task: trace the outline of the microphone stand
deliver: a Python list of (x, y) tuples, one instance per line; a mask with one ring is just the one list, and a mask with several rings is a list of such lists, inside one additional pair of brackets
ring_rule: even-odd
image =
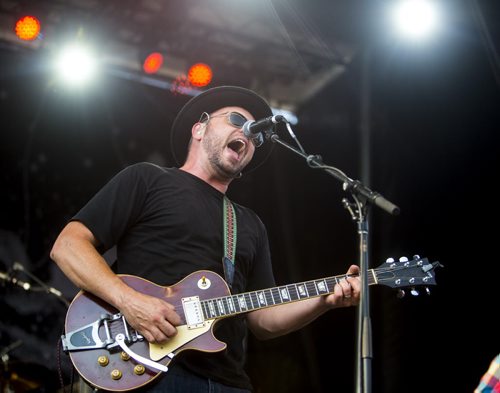
[(369, 296), (367, 275), (369, 263), (368, 245), (369, 241), (369, 227), (368, 222), (369, 208), (372, 204), (377, 206), (392, 215), (398, 215), (400, 211), (399, 207), (386, 199), (380, 194), (371, 190), (359, 181), (351, 179), (343, 172), (337, 168), (323, 164), (322, 159), (319, 155), (308, 155), (297, 140), (288, 122), (285, 121), (288, 131), (300, 148), (300, 150), (280, 139), (273, 128), (265, 132), (267, 139), (284, 147), (305, 159), (308, 166), (314, 169), (321, 169), (343, 183), (343, 191), (349, 192), (354, 202), (350, 202), (346, 197), (342, 201), (344, 208), (348, 210), (352, 218), (357, 224), (359, 239), (361, 294), (358, 311), (357, 342), (357, 351), (356, 388), (357, 392), (371, 393), (371, 373), (372, 347), (371, 321), (369, 310)]

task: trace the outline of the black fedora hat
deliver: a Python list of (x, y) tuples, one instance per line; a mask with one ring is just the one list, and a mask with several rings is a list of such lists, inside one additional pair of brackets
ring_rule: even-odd
[[(181, 109), (174, 120), (171, 130), (170, 137), (170, 146), (175, 162), (179, 166), (183, 164), (186, 158), (188, 145), (191, 135), (191, 130), (193, 125), (198, 122), (203, 112), (211, 113), (221, 108), (229, 106), (236, 106), (244, 108), (253, 115), (256, 120), (274, 115), (268, 103), (260, 96), (251, 90), (237, 86), (221, 86), (211, 88), (190, 99)], [(267, 141), (264, 145), (256, 149), (254, 156), (246, 171), (254, 169), (262, 163), (269, 155), (272, 149), (273, 142)]]

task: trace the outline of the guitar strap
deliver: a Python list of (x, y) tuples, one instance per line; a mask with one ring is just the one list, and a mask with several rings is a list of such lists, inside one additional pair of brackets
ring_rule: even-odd
[(235, 210), (233, 205), (229, 199), (224, 195), (223, 202), (223, 207), (224, 241), (224, 248), (223, 265), (225, 278), (230, 288), (232, 288), (235, 266), (235, 260), (237, 236), (237, 224)]

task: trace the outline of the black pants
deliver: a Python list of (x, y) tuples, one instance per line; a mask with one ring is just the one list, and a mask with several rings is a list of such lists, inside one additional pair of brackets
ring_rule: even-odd
[(206, 393), (251, 393), (251, 391), (249, 390), (228, 386), (214, 381), (210, 379), (192, 373), (184, 368), (177, 365), (176, 367), (173, 367), (163, 375), (158, 377), (158, 381), (152, 381), (151, 385), (146, 387), (144, 392), (151, 393)]

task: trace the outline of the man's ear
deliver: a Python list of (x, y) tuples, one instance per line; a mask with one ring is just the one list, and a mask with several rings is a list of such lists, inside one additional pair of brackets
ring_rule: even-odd
[(198, 140), (200, 140), (205, 130), (205, 127), (206, 125), (207, 124), (198, 122), (199, 123), (194, 124), (192, 128), (192, 138)]

